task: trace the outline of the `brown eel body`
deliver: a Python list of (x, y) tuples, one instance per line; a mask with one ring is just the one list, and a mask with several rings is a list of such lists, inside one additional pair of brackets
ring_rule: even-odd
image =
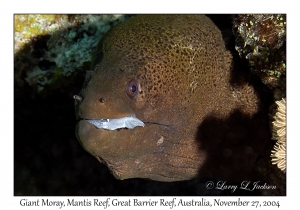
[[(260, 126), (255, 117), (259, 106), (259, 100), (252, 86), (246, 83), (235, 86), (230, 84), (232, 56), (225, 48), (221, 33), (212, 21), (204, 15), (137, 15), (112, 28), (99, 43), (96, 54), (97, 61), (92, 70), (87, 72), (85, 83), (75, 102), (76, 115), (79, 120), (76, 127), (76, 134), (83, 147), (92, 155), (107, 166), (117, 179), (144, 178), (161, 181), (175, 181), (191, 179), (200, 176), (209, 176), (227, 178), (237, 177), (241, 179), (249, 177), (258, 156), (261, 152), (261, 146), (265, 136), (260, 134)], [(86, 120), (119, 119), (126, 117), (133, 117), (143, 122), (145, 126), (137, 126), (131, 129), (126, 127), (112, 130), (97, 127)]]

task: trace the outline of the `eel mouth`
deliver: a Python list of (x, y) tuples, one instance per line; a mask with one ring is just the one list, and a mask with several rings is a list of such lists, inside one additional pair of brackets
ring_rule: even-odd
[(129, 116), (121, 118), (101, 119), (84, 119), (82, 118), (78, 120), (85, 120), (99, 129), (114, 130), (123, 128), (132, 129), (138, 126), (140, 126), (144, 127), (146, 123), (147, 124), (154, 124), (169, 127), (169, 125), (157, 123), (155, 122), (144, 122), (137, 118), (133, 116)]
[(127, 128), (132, 129), (135, 127), (140, 126), (144, 127), (145, 125), (142, 121), (135, 117), (131, 116), (130, 117), (126, 117), (113, 119), (101, 119), (87, 120), (88, 122), (92, 124), (98, 128), (101, 128), (109, 130), (114, 130), (122, 128)]

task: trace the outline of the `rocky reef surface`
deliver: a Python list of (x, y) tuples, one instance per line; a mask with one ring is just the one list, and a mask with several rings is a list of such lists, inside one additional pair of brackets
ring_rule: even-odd
[[(273, 95), (273, 101), (269, 108), (269, 116), (270, 126), (273, 131), (272, 134), (272, 139), (276, 141), (271, 153), (271, 162), (278, 167), (276, 168), (272, 167), (265, 156), (265, 160), (261, 159), (261, 162), (267, 162), (264, 168), (260, 168), (268, 178), (270, 182), (278, 184), (282, 194), (285, 185), (286, 157), (286, 73), (286, 27), (287, 23), (285, 14), (251, 14), (243, 15), (232, 15), (233, 31), (235, 38), (235, 49), (239, 54), (240, 58), (245, 59), (251, 72), (259, 77), (262, 82), (270, 89)], [(268, 150), (266, 150), (266, 156), (270, 156)]]
[(14, 20), (14, 29), (15, 80), (20, 88), (26, 82), (40, 93), (45, 87), (48, 89), (54, 89), (59, 87), (65, 82), (66, 77), (70, 81), (74, 75), (84, 71), (89, 67), (92, 53), (101, 37), (114, 25), (125, 20), (129, 16), (123, 15), (15, 15)]
[(240, 57), (246, 59), (249, 65), (250, 70), (261, 78), (262, 82), (274, 91), (274, 96), (275, 100), (280, 100), (285, 97), (286, 85), (286, 15), (282, 14), (251, 14), (247, 15), (233, 15), (233, 31), (235, 35), (235, 50), (239, 53)]

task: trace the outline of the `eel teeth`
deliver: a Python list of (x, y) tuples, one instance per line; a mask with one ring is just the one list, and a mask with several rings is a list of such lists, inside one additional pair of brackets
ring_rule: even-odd
[(132, 129), (137, 126), (141, 126), (144, 127), (145, 125), (142, 121), (135, 117), (129, 116), (131, 117), (127, 117), (112, 119), (93, 119), (87, 120), (88, 122), (92, 124), (98, 128), (101, 128), (109, 130), (114, 130), (122, 128), (127, 128)]

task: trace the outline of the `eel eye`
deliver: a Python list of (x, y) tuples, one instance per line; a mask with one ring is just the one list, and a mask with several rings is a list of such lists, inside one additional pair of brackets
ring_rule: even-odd
[(139, 93), (140, 89), (140, 85), (137, 80), (133, 79), (131, 80), (127, 83), (126, 90), (128, 96), (132, 99), (134, 99)]

